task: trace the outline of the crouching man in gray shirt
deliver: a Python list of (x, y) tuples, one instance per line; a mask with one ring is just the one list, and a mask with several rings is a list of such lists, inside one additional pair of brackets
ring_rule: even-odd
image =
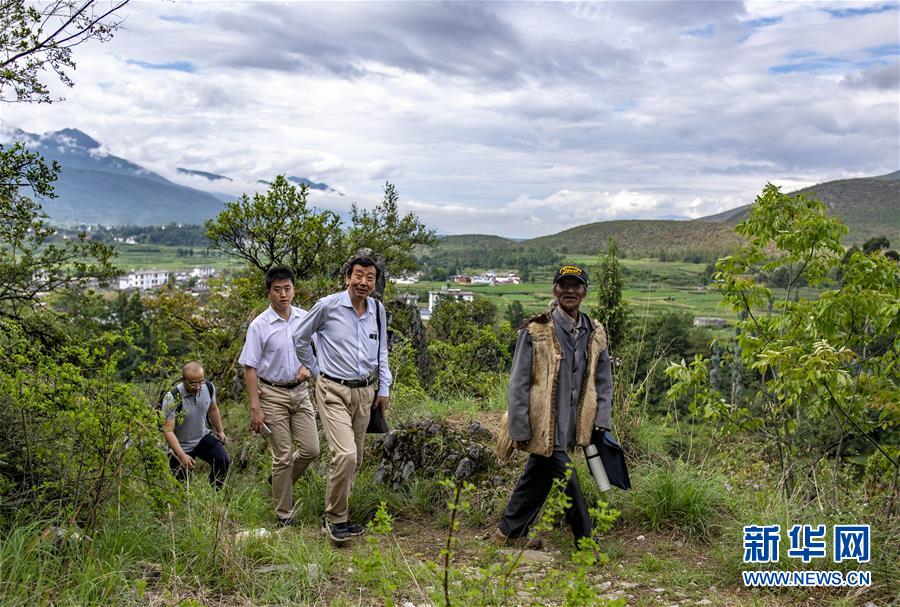
[[(580, 311), (580, 305), (587, 292), (587, 273), (577, 266), (565, 265), (554, 276), (554, 295), (556, 299), (550, 311), (530, 319), (519, 332), (510, 378), (508, 395), (508, 436), (516, 448), (530, 454), (524, 471), (508, 503), (494, 538), (501, 545), (523, 545), (528, 548), (540, 549), (540, 539), (527, 539), (528, 531), (550, 492), (554, 479), (564, 477), (570, 460), (567, 451), (589, 445), (593, 431), (609, 429), (613, 386), (606, 334), (603, 326)], [(573, 532), (575, 542), (592, 535), (592, 524), (574, 469), (565, 490), (572, 502), (564, 515)]]
[[(169, 465), (179, 480), (184, 480), (195, 465), (195, 458), (201, 459), (210, 465), (210, 482), (218, 489), (223, 486), (230, 464), (230, 459), (224, 447), (227, 442), (215, 396), (215, 389), (211, 382), (206, 381), (203, 367), (198, 362), (189, 362), (183, 367), (182, 381), (165, 394), (162, 405), (164, 418), (163, 433), (169, 448)], [(215, 429), (215, 436), (207, 425), (207, 417)]]

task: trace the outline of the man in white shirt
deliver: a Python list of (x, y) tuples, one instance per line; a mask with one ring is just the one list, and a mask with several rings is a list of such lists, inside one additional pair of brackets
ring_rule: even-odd
[[(349, 520), (349, 498), (356, 475), (362, 463), (364, 439), (372, 408), (387, 409), (392, 378), (388, 365), (386, 318), (383, 305), (369, 295), (373, 292), (380, 270), (371, 257), (357, 256), (349, 262), (345, 280), (347, 289), (320, 299), (298, 325), (294, 338), (300, 360), (318, 379), (316, 383), (316, 402), (331, 454), (330, 471), (327, 487), (323, 531), (335, 542), (345, 542), (362, 533), (364, 528)], [(316, 358), (310, 345), (315, 335)]]
[(265, 284), (270, 306), (253, 320), (248, 328), (245, 343), (238, 362), (244, 366), (244, 376), (249, 398), (251, 430), (268, 435), (272, 457), (272, 485), (275, 514), (280, 524), (287, 526), (298, 524), (293, 517), (293, 484), (319, 455), (319, 440), (307, 382), (309, 371), (298, 360), (292, 337), (307, 311), (293, 305), (295, 275), (289, 268), (275, 267), (266, 272)]

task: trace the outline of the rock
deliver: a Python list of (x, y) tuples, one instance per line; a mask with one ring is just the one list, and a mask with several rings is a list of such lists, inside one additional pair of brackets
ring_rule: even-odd
[[(543, 552), (532, 550), (523, 550), (520, 559), (521, 562), (526, 563), (530, 563), (551, 562), (554, 560), (552, 556)], [(519, 552), (519, 550), (507, 548), (509, 549), (503, 549), (499, 551), (501, 554), (508, 555), (513, 555)]]
[(637, 583), (626, 582), (622, 582), (618, 585), (625, 589), (632, 589), (637, 587), (640, 585)]
[(272, 564), (255, 568), (253, 572), (263, 574), (278, 571), (289, 570), (293, 569), (293, 566), (288, 564)]
[(234, 535), (234, 539), (236, 542), (240, 542), (251, 539), (264, 539), (270, 537), (271, 533), (265, 528), (260, 528), (252, 530), (247, 530), (239, 532)]
[(657, 593), (661, 593), (665, 592), (665, 589), (663, 588), (654, 588), (653, 587), (652, 592)]
[(696, 602), (696, 605), (710, 605), (714, 603), (709, 599), (705, 598), (700, 600)]
[(415, 464), (411, 461), (407, 461), (404, 465), (402, 470), (401, 475), (404, 481), (409, 480), (415, 470)]
[(485, 440), (490, 440), (494, 437), (490, 431), (477, 421), (473, 421), (469, 426), (467, 430), (468, 434), (473, 438)]
[(604, 581), (604, 582), (594, 585), (593, 588), (595, 591), (602, 592), (610, 589), (612, 583), (609, 581)]
[(459, 480), (468, 478), (474, 474), (475, 470), (475, 464), (467, 457), (462, 459), (456, 469), (454, 476)]
[(639, 541), (643, 542), (646, 539), (644, 535), (640, 535), (638, 536), (637, 536), (636, 540)]
[(397, 430), (390, 430), (385, 436), (382, 442), (382, 448), (386, 454), (387, 453), (392, 452), (397, 442)]
[(306, 574), (309, 579), (314, 581), (320, 579), (322, 574), (320, 566), (316, 563), (308, 563), (306, 566)]

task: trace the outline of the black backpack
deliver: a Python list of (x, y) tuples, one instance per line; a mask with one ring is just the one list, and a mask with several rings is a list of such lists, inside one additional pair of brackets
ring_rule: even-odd
[[(168, 390), (162, 390), (160, 393), (155, 405), (157, 410), (161, 412), (163, 411), (163, 405), (167, 392), (172, 394), (175, 404), (175, 411), (176, 417), (182, 412), (183, 406), (183, 399), (176, 383)], [(210, 400), (212, 403), (215, 399), (215, 390), (214, 386), (210, 380), (205, 380), (205, 384), (210, 395)]]

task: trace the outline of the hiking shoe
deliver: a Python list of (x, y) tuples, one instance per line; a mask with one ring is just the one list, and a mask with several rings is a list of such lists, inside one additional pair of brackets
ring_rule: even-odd
[(323, 521), (322, 531), (334, 542), (340, 544), (350, 541), (353, 538), (348, 528), (348, 524), (346, 522), (342, 523), (332, 523), (325, 517)]
[(278, 525), (282, 527), (292, 527), (299, 526), (300, 522), (292, 516), (291, 517), (283, 518), (277, 517)]
[(346, 527), (351, 536), (357, 536), (361, 535), (365, 533), (365, 528), (362, 526), (351, 521), (346, 522)]
[(542, 540), (539, 538), (520, 537), (516, 538), (509, 537), (502, 533), (501, 529), (496, 529), (493, 535), (493, 539), (495, 543), (501, 546), (521, 548), (529, 550), (541, 550), (543, 545)]

